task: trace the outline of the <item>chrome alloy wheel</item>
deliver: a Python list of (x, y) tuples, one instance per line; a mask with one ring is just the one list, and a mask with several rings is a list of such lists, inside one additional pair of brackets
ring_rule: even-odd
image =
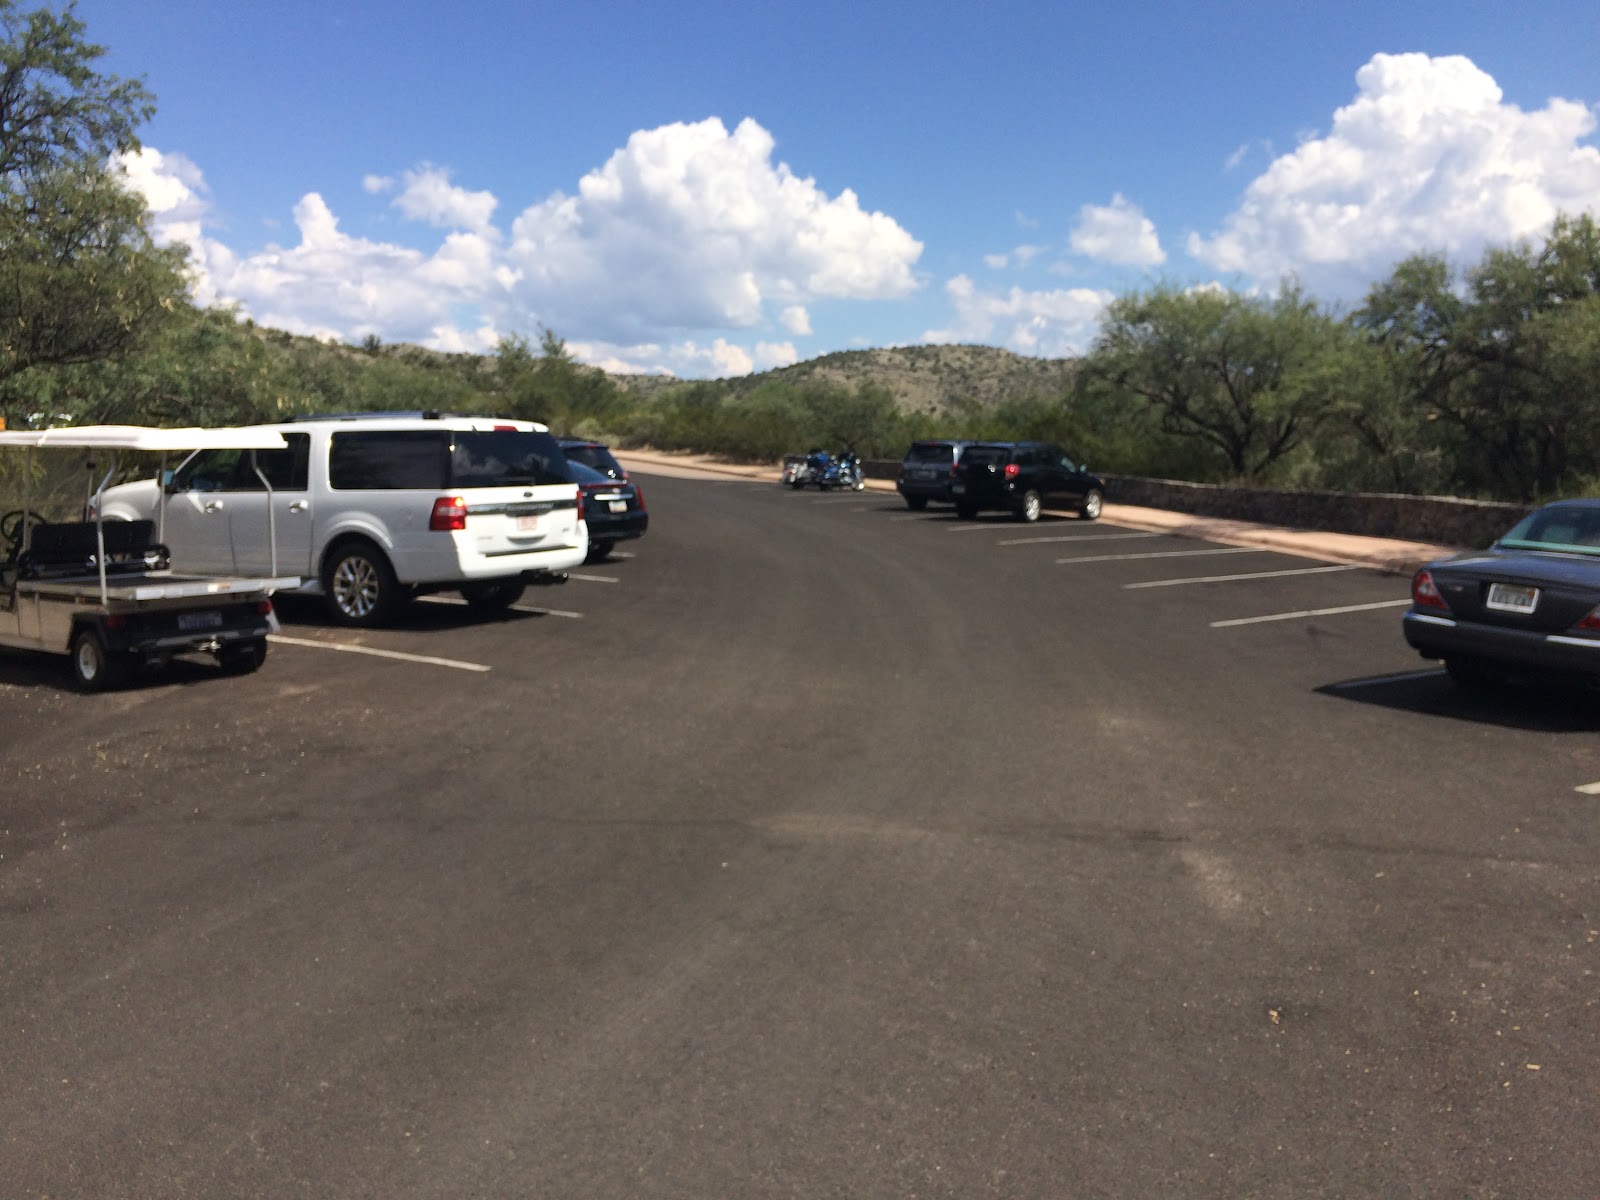
[(1099, 519), (1102, 509), (1102, 496), (1098, 490), (1091, 490), (1085, 499), (1082, 508), (1082, 515), (1089, 520)]
[(352, 554), (339, 561), (332, 575), (332, 591), (335, 604), (344, 615), (354, 620), (366, 619), (375, 611), (380, 599), (382, 582), (377, 569), (369, 559), (362, 555)]
[(1042, 511), (1042, 500), (1036, 492), (1030, 491), (1024, 496), (1022, 515), (1023, 519), (1028, 522), (1037, 521)]

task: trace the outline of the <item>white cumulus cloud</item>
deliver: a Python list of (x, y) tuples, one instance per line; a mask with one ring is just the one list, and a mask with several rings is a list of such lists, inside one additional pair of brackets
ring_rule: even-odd
[(1093, 259), (1119, 265), (1150, 267), (1163, 263), (1166, 258), (1153, 223), (1138, 207), (1120, 194), (1114, 194), (1111, 203), (1105, 206), (1086, 204), (1081, 208), (1078, 223), (1070, 235), (1070, 245), (1074, 251)]
[(1435, 250), (1474, 262), (1486, 247), (1541, 234), (1559, 213), (1600, 212), (1600, 150), (1585, 142), (1597, 126), (1593, 110), (1573, 100), (1552, 99), (1535, 112), (1507, 103), (1495, 80), (1464, 56), (1375, 55), (1357, 74), (1356, 99), (1334, 113), (1331, 129), (1279, 157), (1248, 188), (1239, 207), (1211, 237), (1189, 236), (1188, 253), (1216, 270), (1240, 273), (1266, 286), (1292, 271), (1314, 289), (1344, 295), (1358, 294), (1406, 254)]
[(637, 132), (603, 164), (580, 179), (573, 194), (555, 193), (523, 210), (507, 230), (495, 225), (496, 195), (458, 186), (446, 169), (425, 163), (398, 176), (364, 175), (361, 186), (370, 195), (390, 194), (393, 209), (411, 222), (444, 231), (432, 249), (349, 235), (319, 192), (307, 192), (293, 211), (300, 241), (235, 253), (209, 229), (210, 208), (201, 174), (187, 159), (148, 148), (123, 163), (130, 182), (148, 199), (159, 235), (190, 246), (198, 303), (235, 303), (246, 316), (285, 330), (353, 341), (374, 331), (388, 341), (412, 341), (439, 349), (491, 348), (500, 331), (557, 328), (575, 348), (593, 346), (595, 357), (645, 370), (724, 375), (795, 361), (795, 347), (787, 341), (735, 342), (729, 333), (779, 330), (795, 337), (812, 334), (810, 306), (829, 299), (885, 300), (903, 297), (921, 285), (913, 270), (923, 246), (886, 214), (866, 210), (848, 188), (832, 196), (773, 158), (774, 139), (748, 118), (730, 133), (718, 119)]
[(969, 277), (962, 275), (948, 281), (945, 292), (955, 312), (950, 328), (926, 331), (922, 340), (933, 343), (996, 343), (1021, 354), (1045, 357), (1071, 357), (1085, 352), (1096, 335), (1102, 313), (1115, 296), (1109, 291), (1084, 288), (1027, 291), (1014, 287), (1004, 294), (980, 289)]

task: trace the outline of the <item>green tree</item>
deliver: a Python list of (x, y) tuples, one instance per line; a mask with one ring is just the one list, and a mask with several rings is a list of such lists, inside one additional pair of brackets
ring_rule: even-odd
[(60, 14), (45, 8), (23, 13), (12, 0), (0, 0), (0, 383), (35, 367), (88, 362), (124, 353), (174, 312), (185, 291), (182, 250), (157, 248), (148, 235), (144, 203), (123, 188), (108, 164), (111, 154), (136, 148), (135, 128), (153, 113), (153, 101), (141, 82), (100, 73), (95, 66), (105, 49), (84, 40), (84, 27), (70, 2)]
[(1090, 369), (1117, 390), (1140, 399), (1157, 415), (1163, 432), (1199, 440), (1219, 455), (1234, 478), (1258, 479), (1300, 444), (1332, 408), (1339, 382), (1326, 368), (1326, 353), (1337, 332), (1337, 323), (1290, 282), (1275, 298), (1262, 299), (1211, 289), (1188, 291), (1168, 286), (1119, 298), (1110, 305), (1089, 360)]

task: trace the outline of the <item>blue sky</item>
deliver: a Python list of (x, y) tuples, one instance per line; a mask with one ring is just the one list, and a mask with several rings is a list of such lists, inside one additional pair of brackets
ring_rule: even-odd
[(565, 5), (514, 2), (81, 0), (76, 10), (116, 73), (144, 76), (159, 105), (128, 176), (148, 197), (162, 235), (193, 246), (197, 297), (297, 332), (483, 352), (501, 336), (554, 329), (581, 358), (617, 369), (721, 377), (865, 346), (972, 341), (1050, 357), (1083, 352), (1110, 297), (1157, 282), (1270, 289), (1290, 271), (1327, 302), (1350, 304), (1404, 254), (1434, 249), (1470, 265), (1487, 245), (1537, 237), (1557, 211), (1600, 213), (1600, 5), (1585, 3), (1264, 4), (820, 3), (774, 6), (716, 3)]

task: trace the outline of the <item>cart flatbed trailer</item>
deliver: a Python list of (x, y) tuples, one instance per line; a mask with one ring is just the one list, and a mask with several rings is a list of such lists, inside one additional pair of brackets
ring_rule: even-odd
[[(106, 522), (97, 515), (93, 521), (49, 523), (24, 504), (0, 518), (0, 550), (11, 548), (0, 564), (0, 647), (69, 654), (76, 683), (91, 692), (120, 683), (137, 664), (161, 664), (178, 653), (213, 653), (226, 672), (252, 672), (265, 660), (268, 636), (279, 628), (271, 597), (276, 590), (297, 588), (299, 576), (219, 576), (172, 570), (168, 549), (155, 540), (157, 525), (152, 521)], [(106, 426), (0, 434), (0, 447), (159, 450), (216, 446), (245, 449), (283, 449), (282, 435), (253, 430), (167, 430)]]

